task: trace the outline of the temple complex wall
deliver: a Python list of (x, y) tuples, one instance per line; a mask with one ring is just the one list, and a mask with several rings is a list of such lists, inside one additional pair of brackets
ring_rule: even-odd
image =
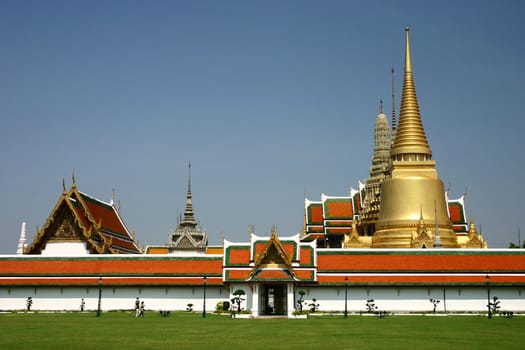
[[(101, 302), (101, 311), (122, 310), (133, 310), (136, 297), (145, 303), (146, 310), (186, 310), (189, 303), (193, 304), (193, 311), (203, 311), (203, 287), (154, 287), (150, 286), (136, 287), (102, 287)], [(85, 310), (97, 310), (99, 287), (13, 287), (9, 288), (0, 287), (0, 310), (26, 310), (26, 302), (29, 296), (33, 301), (31, 310), (39, 311), (43, 310), (62, 311), (60, 310), (76, 311), (80, 310), (81, 299), (84, 298)], [(206, 308), (207, 312), (213, 312), (217, 303), (221, 301), (229, 300), (229, 296), (225, 287), (207, 286), (206, 291)]]
[[(383, 287), (379, 286), (361, 287), (348, 286), (347, 304), (349, 312), (365, 312), (367, 300), (374, 299), (377, 310), (397, 313), (406, 312), (430, 312), (433, 308), (430, 298), (439, 300), (436, 312), (485, 312), (487, 308), (487, 288), (467, 286), (423, 287)], [(131, 287), (127, 286), (102, 286), (101, 311), (133, 309), (136, 296), (145, 302), (146, 310), (186, 310), (188, 303), (193, 304), (193, 312), (203, 312), (203, 286), (172, 286), (168, 287), (150, 286)], [(28, 296), (33, 299), (31, 310), (38, 311), (48, 310), (55, 311), (67, 310), (72, 311), (79, 311), (82, 297), (85, 302), (85, 310), (96, 310), (98, 306), (98, 287), (38, 287), (0, 287), (0, 310), (25, 310)], [(299, 290), (305, 290), (304, 300), (306, 304), (303, 310), (308, 310), (308, 306), (315, 298), (321, 312), (344, 312), (345, 286), (316, 286), (314, 287), (296, 287), (294, 304), (297, 299)], [(231, 294), (237, 289), (243, 289), (246, 293), (242, 307), (257, 316), (258, 312), (256, 289), (244, 284), (228, 286), (206, 286), (206, 312), (213, 312), (218, 302), (231, 300)], [(491, 298), (495, 296), (499, 298), (502, 311), (525, 312), (525, 287), (496, 286), (490, 288)], [(293, 301), (288, 299), (288, 309)]]
[[(487, 310), (487, 289), (483, 287), (456, 286), (438, 287), (395, 287), (356, 287), (348, 286), (347, 303), (348, 312), (365, 312), (367, 300), (373, 299), (378, 311), (384, 311), (397, 313), (408, 312), (429, 312), (434, 309), (430, 299), (440, 300), (436, 309), (437, 312), (483, 312)], [(319, 311), (330, 312), (342, 312), (344, 308), (345, 287), (341, 286), (336, 287), (321, 287), (299, 288), (306, 292), (304, 299), (309, 305), (314, 297), (319, 305)], [(499, 286), (490, 288), (491, 299), (496, 295), (500, 301), (501, 311), (525, 312), (525, 288)]]

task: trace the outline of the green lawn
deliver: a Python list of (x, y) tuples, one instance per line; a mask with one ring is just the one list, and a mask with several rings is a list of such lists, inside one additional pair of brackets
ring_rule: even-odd
[(150, 312), (143, 318), (137, 319), (127, 312), (109, 312), (97, 317), (92, 313), (36, 313), (0, 314), (0, 350), (17, 349), (170, 349), (317, 349), (497, 349), (523, 349), (522, 333), (525, 328), (525, 316), (511, 318), (495, 317), (490, 320), (482, 316), (451, 316), (441, 317), (419, 316), (388, 316), (383, 318), (352, 315), (346, 319), (341, 316), (331, 316), (311, 317), (306, 320), (272, 319), (232, 319), (227, 316), (209, 315), (204, 319), (199, 313), (174, 313), (165, 318), (156, 313)]

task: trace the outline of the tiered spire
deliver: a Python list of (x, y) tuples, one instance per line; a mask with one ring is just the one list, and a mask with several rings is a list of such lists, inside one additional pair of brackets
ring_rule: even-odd
[(376, 118), (374, 132), (374, 151), (372, 159), (372, 165), (370, 168), (370, 177), (366, 180), (365, 187), (365, 195), (363, 208), (360, 214), (360, 232), (366, 236), (372, 234), (375, 230), (375, 223), (379, 216), (381, 196), (381, 185), (388, 175), (390, 171), (390, 150), (391, 142), (389, 125), (387, 117), (383, 111), (383, 104), (381, 99), (380, 104), (380, 112)]
[(430, 160), (432, 155), (422, 123), (417, 98), (413, 76), (410, 51), (409, 31), (408, 26), (405, 30), (406, 36), (405, 69), (399, 122), (396, 132), (396, 136), (392, 148), (391, 155), (394, 160)]
[(192, 203), (191, 179), (191, 162), (189, 162), (188, 165), (188, 187), (187, 192), (186, 205), (184, 213), (184, 216), (181, 222), (181, 225), (190, 226), (196, 226), (197, 224), (194, 213)]
[(191, 177), (191, 163), (188, 161), (188, 185), (185, 210), (183, 215), (178, 224), (176, 230), (169, 233), (169, 240), (170, 252), (173, 253), (178, 250), (182, 250), (189, 251), (194, 250), (198, 252), (206, 251), (205, 250), (207, 246), (208, 238), (207, 233), (201, 230), (199, 224), (195, 218), (192, 202)]

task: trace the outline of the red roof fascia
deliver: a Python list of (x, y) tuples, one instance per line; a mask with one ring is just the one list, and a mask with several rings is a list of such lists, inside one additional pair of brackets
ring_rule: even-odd
[[(106, 286), (127, 285), (203, 285), (203, 277), (155, 277), (151, 278), (145, 277), (112, 277), (102, 276), (102, 287)], [(47, 278), (29, 277), (27, 278), (0, 278), (0, 285), (18, 285), (30, 286), (35, 285), (71, 285), (94, 286), (98, 286), (99, 281), (99, 277), (83, 278), (65, 278), (57, 277)], [(207, 276), (206, 281), (207, 285), (223, 285), (222, 277), (217, 277)]]
[(324, 226), (307, 226), (307, 232), (310, 233), (323, 233), (324, 231)]
[(165, 274), (174, 275), (180, 274), (187, 275), (222, 275), (222, 259), (147, 259), (74, 259), (59, 259), (38, 259), (38, 261), (30, 259), (3, 260), (0, 264), (0, 275), (3, 276), (15, 275), (19, 276), (28, 275), (89, 275), (122, 274), (136, 275), (140, 274), (151, 275)]
[(452, 222), (456, 224), (461, 223), (465, 222), (464, 221), (461, 209), (459, 205), (460, 204), (449, 204), (449, 208), (450, 218)]
[[(346, 282), (345, 277), (349, 279), (346, 281), (350, 284), (385, 283), (389, 284), (400, 283), (449, 283), (453, 284), (466, 283), (471, 283), (486, 284), (485, 274), (477, 275), (449, 275), (445, 274), (425, 275), (364, 275), (354, 275), (350, 276), (338, 275), (318, 275), (317, 279), (319, 283), (340, 283), (342, 284)], [(491, 274), (490, 279), (491, 283), (525, 283), (525, 275), (521, 276), (511, 275), (497, 275)]]
[(327, 228), (326, 231), (327, 234), (340, 234), (351, 233), (351, 227), (338, 227), (336, 228)]
[(364, 271), (499, 271), (525, 271), (525, 255), (465, 255), (459, 254), (427, 255), (417, 254), (408, 254), (392, 255), (388, 254), (382, 255), (373, 254), (369, 255), (363, 254), (350, 255), (338, 254), (320, 254), (318, 257), (318, 271), (355, 271), (359, 270)]
[(313, 255), (314, 253), (312, 248), (310, 247), (301, 247), (300, 250), (300, 265), (307, 265), (309, 266), (313, 264)]
[(255, 276), (254, 280), (293, 280), (293, 278), (285, 271), (281, 269), (275, 270), (271, 270), (265, 269), (260, 272)]
[(226, 254), (229, 254), (226, 258), (227, 265), (248, 265), (250, 261), (250, 250), (248, 249), (235, 249), (235, 247), (230, 247), (226, 249)]
[(314, 280), (314, 270), (302, 269), (294, 269), (294, 272), (296, 276), (299, 280)]
[(226, 279), (229, 280), (246, 280), (249, 276), (251, 272), (250, 270), (228, 270), (226, 274)]
[(308, 224), (322, 224), (323, 222), (323, 208), (321, 204), (311, 204), (308, 208), (308, 214), (307, 218), (308, 220)]
[(352, 204), (350, 199), (346, 200), (330, 200), (330, 199), (326, 201), (327, 211), (325, 219), (335, 218), (340, 219), (344, 218), (353, 219), (353, 211)]

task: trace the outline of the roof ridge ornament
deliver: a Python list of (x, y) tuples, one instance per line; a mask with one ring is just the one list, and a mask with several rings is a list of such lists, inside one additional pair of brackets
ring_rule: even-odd
[(75, 171), (73, 168), (72, 175), (72, 188), (76, 188), (76, 182), (75, 175)]

